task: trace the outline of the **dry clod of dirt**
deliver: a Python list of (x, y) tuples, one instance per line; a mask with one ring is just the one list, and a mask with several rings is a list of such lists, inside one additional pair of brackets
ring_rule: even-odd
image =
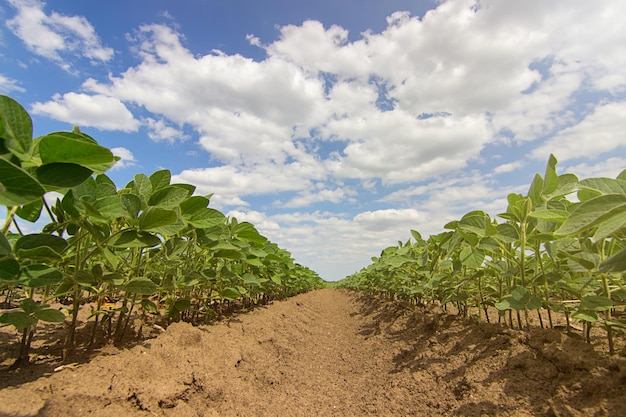
[(626, 359), (608, 358), (581, 341), (554, 330), (513, 331), (497, 324), (479, 323), (459, 318), (432, 306), (408, 310), (398, 303), (391, 303), (340, 290), (325, 289), (301, 295), (207, 326), (196, 327), (183, 323), (173, 324), (157, 337), (125, 350), (108, 349), (87, 362), (76, 364), (56, 364), (57, 371), (39, 375), (36, 363), (25, 369), (0, 372), (0, 416), (24, 417), (29, 416), (181, 416), (198, 417), (255, 416), (626, 416)]

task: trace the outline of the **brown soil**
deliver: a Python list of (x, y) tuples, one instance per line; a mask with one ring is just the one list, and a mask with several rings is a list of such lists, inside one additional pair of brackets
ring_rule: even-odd
[(537, 329), (526, 332), (448, 315), (436, 307), (407, 310), (397, 303), (385, 302), (341, 290), (326, 289), (300, 295), (208, 326), (195, 327), (184, 323), (173, 324), (161, 335), (126, 349), (106, 348), (86, 362), (66, 365), (54, 373), (52, 360), (35, 363), (24, 369), (0, 372), (0, 415), (8, 416), (351, 416), (626, 416), (626, 358), (609, 358), (578, 338), (566, 336), (562, 331)]

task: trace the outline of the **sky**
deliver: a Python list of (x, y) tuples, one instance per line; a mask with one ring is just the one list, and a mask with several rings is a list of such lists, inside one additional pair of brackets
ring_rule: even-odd
[(626, 166), (626, 3), (622, 0), (510, 0), (314, 0), (210, 0), (64, 1), (8, 0), (0, 3), (0, 92), (18, 100), (32, 115), (35, 136), (78, 126), (122, 158), (108, 173), (120, 189), (135, 176), (169, 168), (176, 182), (195, 184), (199, 195), (214, 193), (210, 206), (242, 221), (251, 221), (261, 233), (326, 280), (337, 281), (367, 266), (385, 247), (408, 241), (411, 228), (425, 236), (442, 232), (445, 224), (472, 210), (483, 210), (494, 216), (505, 211), (508, 193), (526, 193), (535, 173), (543, 174), (549, 154), (557, 156), (559, 173), (573, 172), (581, 178), (617, 176)]

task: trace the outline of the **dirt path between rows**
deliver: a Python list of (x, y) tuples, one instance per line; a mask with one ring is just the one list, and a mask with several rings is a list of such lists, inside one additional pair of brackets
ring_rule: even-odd
[(513, 331), (496, 324), (479, 324), (446, 314), (438, 308), (407, 310), (397, 303), (383, 302), (342, 290), (324, 289), (301, 295), (227, 319), (214, 325), (197, 327), (182, 323), (173, 324), (160, 336), (125, 350), (107, 349), (90, 361), (24, 382), (26, 370), (0, 374), (5, 380), (0, 391), (0, 416), (12, 416), (278, 416), (626, 416), (626, 360), (622, 357), (609, 359), (578, 339), (551, 330)]

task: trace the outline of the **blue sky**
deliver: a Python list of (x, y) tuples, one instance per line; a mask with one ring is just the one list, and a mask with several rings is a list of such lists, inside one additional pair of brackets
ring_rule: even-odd
[(412, 228), (426, 236), (441, 232), (444, 224), (478, 208), (495, 215), (506, 210), (506, 195), (512, 192), (525, 193), (535, 172), (543, 172), (549, 153), (557, 155), (559, 173), (571, 172), (582, 178), (617, 175), (626, 165), (626, 99), (626, 1), (610, 0), (448, 1), (369, 0), (315, 1), (162, 1), (9, 0), (0, 4), (0, 92), (18, 100), (32, 114), (36, 136), (77, 125), (123, 159), (108, 174), (121, 188), (138, 173), (149, 174), (164, 167), (171, 170), (177, 181), (196, 185), (200, 194), (214, 193), (210, 205), (242, 221), (252, 221), (263, 234), (327, 280), (338, 280), (364, 267), (387, 246), (408, 240)]

